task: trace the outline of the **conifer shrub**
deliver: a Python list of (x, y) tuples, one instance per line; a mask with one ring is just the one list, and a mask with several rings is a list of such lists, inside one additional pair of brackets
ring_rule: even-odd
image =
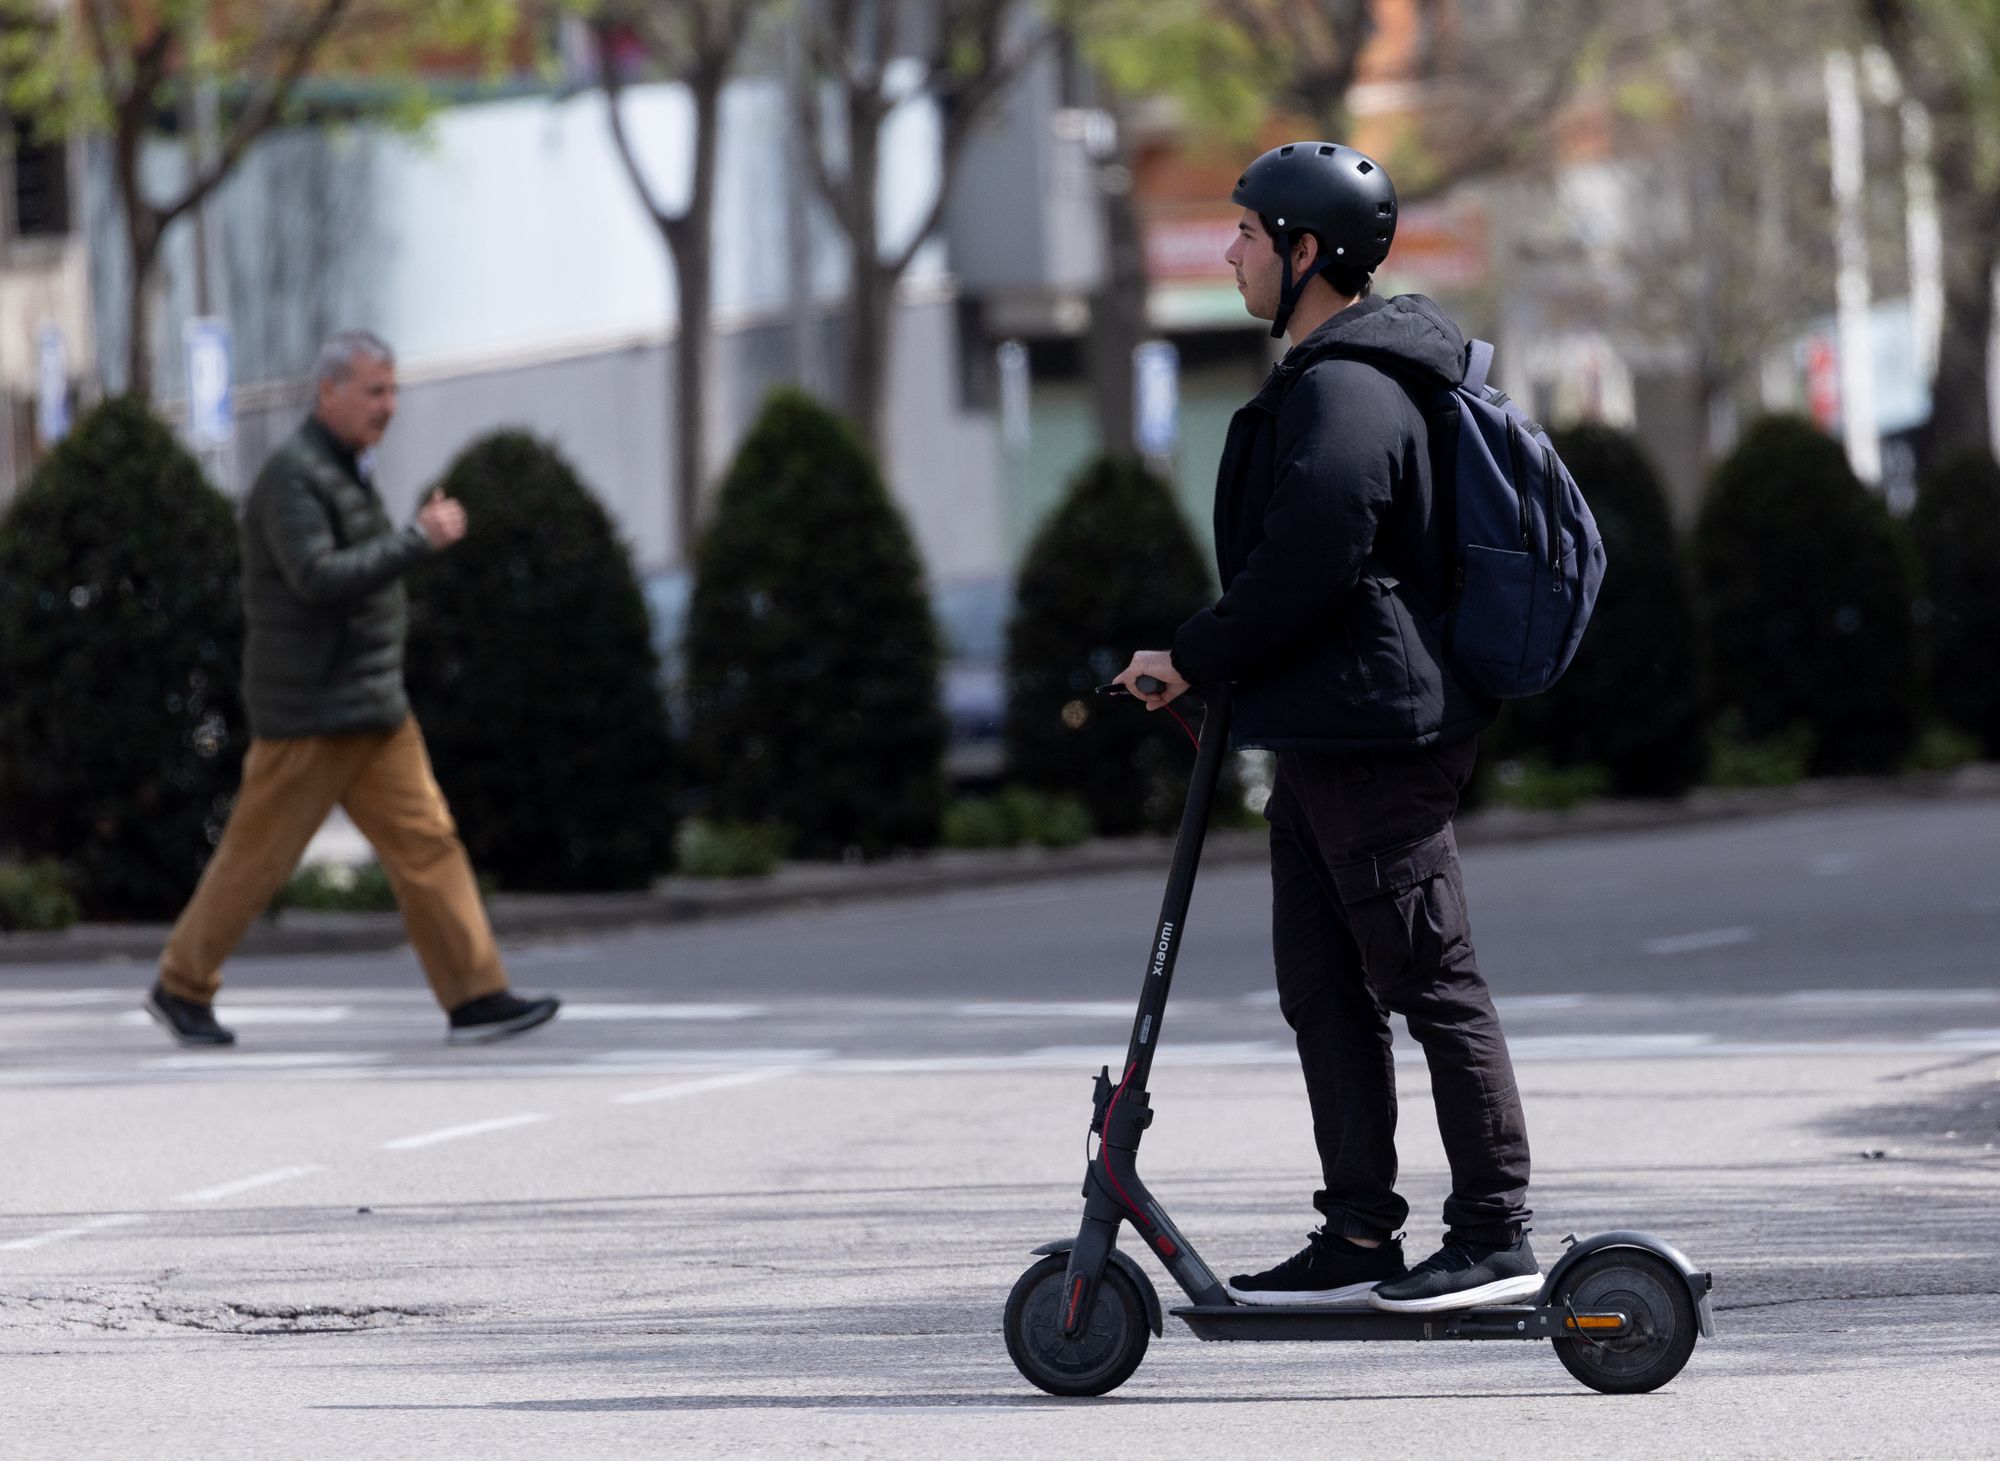
[(166, 919), (175, 915), (192, 890), (227, 817), (249, 736), (238, 692), (242, 635), (238, 538), (230, 503), (207, 483), (198, 464), (141, 401), (118, 397), (92, 409), (42, 463), (0, 520), (0, 757), (12, 839), (27, 858), (52, 857), (68, 867), (81, 911), (92, 918)]
[(467, 508), (466, 539), (410, 574), (411, 629), (406, 658), (409, 691), (436, 769), (475, 867), (511, 890), (643, 889), (672, 863), (672, 750), (646, 610), (627, 549), (602, 506), (556, 449), (520, 431), (503, 431), (476, 440), (453, 462), (439, 486)]
[(1131, 701), (1095, 697), (1092, 690), (1123, 670), (1135, 650), (1170, 648), (1174, 631), (1188, 616), (1214, 600), (1204, 556), (1165, 483), (1132, 457), (1103, 457), (1087, 466), (1034, 538), (1020, 566), (1007, 650), (1007, 713), (1003, 732), (1010, 777), (1030, 787), (1079, 798), (1098, 832), (1113, 835), (1176, 827), (1185, 796), (1192, 750), (1180, 725), (1166, 712), (1149, 713)]
[(940, 643), (913, 540), (864, 442), (847, 422), (801, 392), (783, 389), (770, 397), (722, 482), (697, 556), (686, 643), (691, 760), (704, 819), (784, 827), (795, 855), (807, 858), (868, 857), (936, 843), (943, 803), (946, 729), (939, 688)]
[(1984, 452), (1971, 452), (1943, 461), (1923, 479), (1909, 525), (1919, 564), (1921, 587), (1920, 613), (1928, 638), (1933, 702), (1937, 710), (1974, 738), (1985, 757), (2000, 758), (2000, 465)]
[(53, 858), (42, 858), (22, 865), (0, 860), (0, 932), (58, 932), (76, 922), (80, 913), (67, 870)]
[(1756, 422), (1713, 475), (1696, 530), (1695, 556), (1716, 705), (1738, 713), (1744, 739), (1760, 743), (1802, 732), (1810, 735), (1813, 774), (1892, 771), (1911, 744), (1917, 720), (1918, 680), (1912, 624), (1912, 578), (1907, 554), (1884, 502), (1853, 476), (1841, 447), (1802, 419), (1773, 417)]
[(1511, 703), (1496, 737), (1495, 755), (1545, 759), (1554, 768), (1601, 766), (1615, 795), (1670, 796), (1684, 792), (1702, 773), (1705, 756), (1693, 587), (1658, 479), (1634, 438), (1613, 428), (1588, 423), (1556, 434), (1555, 446), (1585, 495), (1605, 542), (1609, 567), (1588, 628), (1570, 668), (1548, 693)]

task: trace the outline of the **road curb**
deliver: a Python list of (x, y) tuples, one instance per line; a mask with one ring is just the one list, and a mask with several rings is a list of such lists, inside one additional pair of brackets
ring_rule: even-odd
[[(1171, 838), (1097, 839), (1073, 848), (948, 851), (863, 865), (790, 864), (767, 878), (733, 881), (666, 878), (647, 894), (496, 894), (487, 905), (496, 934), (503, 939), (547, 937), (686, 923), (915, 895), (1005, 887), (1030, 882), (1143, 871), (1163, 874), (1171, 853)], [(1468, 847), (1665, 830), (1828, 809), (1907, 801), (1954, 801), (2000, 796), (2000, 764), (1980, 764), (1949, 773), (1815, 780), (1784, 788), (1704, 789), (1674, 801), (1603, 800), (1561, 811), (1498, 807), (1467, 813), (1458, 820), (1458, 841)], [(245, 956), (378, 951), (401, 947), (408, 939), (395, 913), (319, 913), (294, 910), (255, 924), (237, 952)], [(103, 961), (149, 963), (157, 958), (168, 931), (165, 924), (80, 924), (62, 932), (0, 934), (0, 967)], [(1263, 862), (1268, 848), (1262, 829), (1212, 831), (1203, 854), (1207, 866)]]

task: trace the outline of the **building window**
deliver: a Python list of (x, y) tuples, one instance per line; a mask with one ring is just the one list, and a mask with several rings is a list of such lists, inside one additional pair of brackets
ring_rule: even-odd
[(67, 153), (63, 142), (37, 140), (28, 124), (17, 118), (11, 125), (11, 218), (13, 235), (20, 238), (61, 238), (71, 232), (71, 205)]

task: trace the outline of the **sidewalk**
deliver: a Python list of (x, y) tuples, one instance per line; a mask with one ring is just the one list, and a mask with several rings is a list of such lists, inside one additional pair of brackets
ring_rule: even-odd
[[(487, 902), (492, 924), (503, 941), (670, 924), (860, 901), (1125, 872), (1165, 874), (1172, 850), (1171, 838), (1093, 839), (1069, 849), (947, 850), (864, 865), (793, 863), (764, 878), (737, 880), (662, 878), (649, 893), (575, 894), (497, 894)], [(1957, 800), (2000, 796), (2000, 764), (1986, 763), (1948, 773), (1814, 780), (1783, 788), (1696, 791), (1680, 801), (1595, 801), (1564, 812), (1495, 807), (1465, 814), (1457, 822), (1460, 845), (1468, 847), (1656, 830), (1812, 810), (1916, 800)], [(407, 942), (400, 918), (392, 913), (329, 913), (292, 910), (255, 924), (239, 951), (251, 956), (384, 950)], [(165, 941), (165, 924), (79, 924), (58, 934), (0, 934), (0, 966), (107, 960), (153, 961)], [(1259, 863), (1268, 855), (1263, 831), (1227, 829), (1208, 835), (1204, 865)], [(315, 844), (308, 858), (346, 855), (350, 838), (336, 825)]]

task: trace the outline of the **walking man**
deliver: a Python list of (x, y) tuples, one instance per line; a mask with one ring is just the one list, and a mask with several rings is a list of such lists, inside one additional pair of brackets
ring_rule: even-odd
[[(1231, 1278), (1227, 1290), (1239, 1303), (1348, 1305), (1419, 1313), (1528, 1298), (1540, 1289), (1539, 1269), (1527, 1240), (1529, 1159), (1523, 1113), (1504, 1036), (1473, 954), (1452, 820), (1495, 705), (1457, 683), (1431, 622), (1450, 597), (1453, 556), (1449, 511), (1436, 499), (1424, 401), (1465, 378), (1466, 344), (1457, 327), (1423, 296), (1372, 297), (1371, 274), (1386, 258), (1395, 227), (1396, 195), (1379, 163), (1337, 143), (1301, 142), (1271, 150), (1248, 167), (1232, 196), (1243, 212), (1228, 255), (1249, 312), (1292, 343), (1255, 398), (1232, 418), (1218, 473), (1214, 524), (1222, 597), (1178, 628), (1171, 651), (1140, 651), (1118, 679), (1156, 710), (1196, 683), (1233, 684), (1237, 744), (1276, 751), (1276, 785), (1270, 801), (1274, 951), (1281, 1010), (1296, 1036), (1323, 1175), (1314, 1203), (1324, 1221), (1299, 1254), (1263, 1272)], [(1409, 1205), (1398, 1193), (1390, 1013), (1402, 1014), (1425, 1052), (1452, 1183), (1441, 1250), (1407, 1270), (1398, 1239)], [(1136, 690), (1141, 674), (1165, 683), (1156, 695)]]
[(388, 346), (367, 331), (343, 331), (317, 356), (315, 411), (266, 463), (249, 493), (240, 523), (247, 633), (242, 684), (252, 734), (240, 790), (220, 842), (169, 938), (145, 1009), (183, 1045), (230, 1045), (235, 1037), (212, 1013), (222, 964), (286, 881), (333, 806), (341, 805), (374, 848), (394, 890), (410, 938), (455, 1042), (497, 1039), (539, 1026), (557, 1013), (557, 998), (521, 999), (512, 993), (465, 853), (406, 697), (402, 670), (407, 614), (403, 572), (461, 540), (467, 528), (462, 505), (435, 492), (405, 529), (392, 526), (361, 460), (383, 437), (397, 405), (394, 357)]

